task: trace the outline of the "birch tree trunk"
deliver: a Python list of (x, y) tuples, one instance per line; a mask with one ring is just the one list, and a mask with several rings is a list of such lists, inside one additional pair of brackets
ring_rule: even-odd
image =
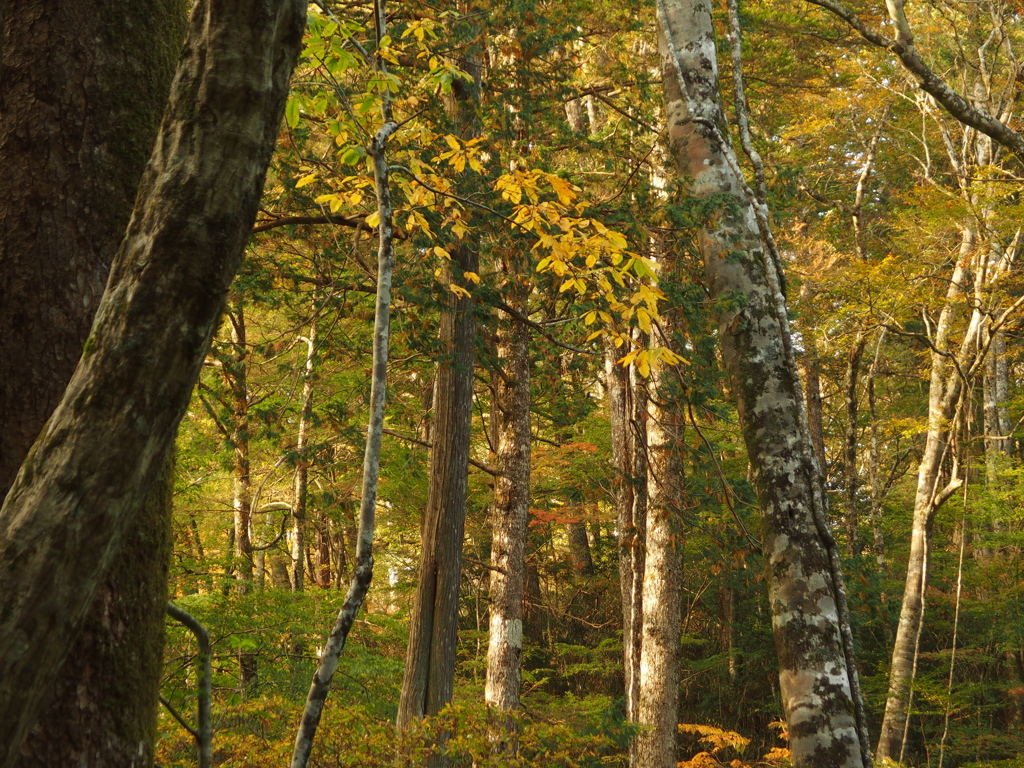
[(691, 181), (694, 196), (724, 200), (715, 217), (697, 233), (713, 298), (743, 296), (718, 311), (723, 358), (730, 377), (763, 517), (764, 552), (768, 565), (773, 629), (780, 663), (780, 689), (795, 767), (802, 768), (860, 767), (871, 763), (866, 743), (866, 726), (859, 722), (854, 696), (858, 686), (837, 552), (828, 527), (823, 483), (810, 437), (776, 263), (762, 241), (757, 210), (732, 152), (718, 95), (716, 50), (709, 6), (694, 0), (658, 0), (660, 44), (670, 144), (680, 175)]
[[(501, 370), (495, 372), (494, 403), (491, 417), (497, 431), (496, 458), (499, 474), (496, 478), (492, 511), (492, 533), (489, 602), (490, 617), (485, 694), (485, 702), (504, 712), (518, 708), (520, 699), (523, 634), (523, 605), (525, 589), (525, 550), (529, 511), (531, 455), (530, 328), (519, 320), (507, 315), (498, 327), (497, 356)], [(523, 278), (508, 269), (509, 293), (507, 300), (514, 309), (524, 312), (527, 294)], [(508, 263), (504, 261), (498, 265), (500, 269)]]
[(924, 603), (928, 577), (928, 559), (935, 513), (962, 483), (955, 470), (943, 488), (942, 465), (946, 456), (952, 422), (963, 395), (964, 372), (972, 367), (969, 357), (974, 357), (983, 314), (977, 308), (973, 313), (953, 362), (951, 352), (952, 326), (967, 279), (967, 273), (976, 249), (976, 235), (971, 228), (963, 228), (960, 250), (947, 291), (946, 300), (935, 328), (931, 343), (933, 347), (929, 388), (928, 423), (925, 446), (919, 465), (905, 587), (899, 622), (894, 643), (887, 700), (875, 758), (899, 760), (903, 749), (917, 641), (924, 618)]
[(132, 219), (112, 266), (110, 278), (80, 360), (63, 399), (24, 462), (0, 513), (0, 766), (11, 766), (59, 669), (145, 495), (162, 468), (177, 425), (185, 409), (252, 226), (305, 24), (305, 3), (256, 0), (198, 0), (156, 145), (142, 180)]
[[(292, 521), (292, 566), (291, 581), (293, 591), (304, 591), (304, 565), (306, 548), (308, 477), (309, 458), (305, 455), (312, 423), (313, 409), (314, 375), (316, 344), (316, 327), (314, 321), (310, 328), (309, 336), (303, 338), (307, 346), (307, 353), (303, 370), (303, 382), (302, 401), (296, 445), (297, 458), (293, 482)], [(325, 562), (321, 553), (321, 563)], [(329, 555), (327, 561), (329, 569)]]

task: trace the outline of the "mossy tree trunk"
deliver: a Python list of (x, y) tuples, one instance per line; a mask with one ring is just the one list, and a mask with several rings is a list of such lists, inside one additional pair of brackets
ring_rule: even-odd
[[(79, 358), (103, 290), (108, 270), (130, 216), (135, 196), (159, 124), (185, 28), (186, 4), (181, 0), (142, 4), (119, 1), (40, 4), (13, 0), (4, 30), (6, 59), (0, 82), (0, 251), (0, 323), (0, 357), (6, 364), (0, 391), (0, 413), (4, 413), (5, 437), (0, 443), (0, 488), (5, 495), (35, 438), (60, 400)], [(125, 552), (100, 587), (76, 645), (74, 663), (65, 666), (18, 758), (18, 766), (103, 765), (143, 766), (152, 763), (170, 547), (170, 492), (173, 482), (169, 463), (124, 539)]]
[[(21, 466), (0, 513), (0, 766), (13, 766), (70, 649), (78, 641), (84, 620), (141, 512), (143, 501), (166, 467), (166, 458), (207, 350), (254, 219), (284, 107), (290, 75), (299, 51), (307, 4), (301, 0), (198, 0), (151, 159), (142, 177), (130, 223), (112, 263), (110, 277), (78, 365), (57, 408)], [(56, 17), (65, 12), (26, 3), (24, 16), (40, 23), (41, 13)], [(8, 34), (3, 83), (9, 88), (12, 37)], [(92, 45), (95, 40), (73, 24), (67, 30)], [(23, 217), (45, 202), (28, 196)], [(63, 55), (61, 62), (71, 70), (77, 60)], [(94, 194), (89, 204), (104, 202)]]

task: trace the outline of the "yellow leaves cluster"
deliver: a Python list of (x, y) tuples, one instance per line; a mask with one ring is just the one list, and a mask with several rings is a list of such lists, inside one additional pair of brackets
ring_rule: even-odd
[(458, 172), (463, 172), (467, 165), (474, 171), (478, 173), (484, 173), (484, 168), (481, 161), (483, 138), (475, 138), (463, 143), (455, 136), (448, 134), (442, 137), (451, 150), (441, 154), (434, 160), (441, 160), (445, 161)]

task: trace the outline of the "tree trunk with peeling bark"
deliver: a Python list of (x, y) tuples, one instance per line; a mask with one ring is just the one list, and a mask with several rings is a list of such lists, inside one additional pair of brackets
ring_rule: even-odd
[(305, 3), (231, 0), (201, 1), (197, 3), (154, 152), (143, 176), (130, 225), (112, 264), (111, 274), (82, 355), (65, 395), (23, 464), (0, 512), (0, 743), (0, 766), (13, 764), (89, 608), (148, 492), (161, 470), (209, 344), (255, 216), (305, 24)]
[(670, 145), (680, 175), (691, 181), (694, 196), (724, 201), (715, 218), (699, 229), (698, 240), (713, 297), (744, 297), (719, 310), (719, 328), (723, 357), (731, 382), (762, 512), (764, 552), (768, 565), (773, 629), (780, 663), (780, 693), (788, 725), (794, 765), (798, 768), (860, 768), (871, 763), (864, 726), (854, 697), (858, 687), (838, 557), (828, 526), (824, 487), (810, 436), (777, 266), (763, 239), (759, 223), (767, 220), (743, 179), (727, 136), (726, 121), (719, 102), (716, 50), (709, 5), (692, 0), (658, 0), (659, 37)]
[[(490, 616), (485, 693), (485, 701), (503, 712), (519, 708), (521, 683), (523, 638), (522, 626), (525, 585), (525, 548), (529, 513), (531, 454), (530, 328), (518, 319), (506, 315), (499, 320), (496, 347), (499, 369), (494, 374), (492, 418), (497, 432), (496, 456), (498, 475), (495, 480), (492, 522), (491, 565), (489, 595)], [(516, 310), (524, 312), (528, 291), (523, 279), (504, 259), (497, 267), (506, 270), (510, 290), (506, 300)]]
[[(4, 437), (0, 442), (0, 497), (5, 495), (40, 429), (59, 402), (79, 358), (103, 290), (108, 269), (130, 217), (136, 191), (165, 104), (187, 16), (183, 2), (172, 0), (149, 5), (81, 2), (52, 13), (34, 3), (12, 2), (7, 27), (0, 20), (0, 38), (8, 38), (0, 95), (0, 270), (0, 357), (6, 365), (0, 386), (0, 413), (4, 414)], [(16, 763), (21, 768), (91, 763), (143, 766), (152, 764), (163, 639), (163, 614), (170, 549), (170, 464), (142, 506), (136, 523), (125, 534), (126, 553), (100, 587), (77, 640), (74, 664), (65, 665)]]

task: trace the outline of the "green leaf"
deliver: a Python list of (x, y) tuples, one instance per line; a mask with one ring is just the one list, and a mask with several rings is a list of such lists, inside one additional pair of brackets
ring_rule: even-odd
[(288, 126), (293, 129), (297, 127), (300, 117), (300, 104), (298, 99), (294, 98), (289, 98), (286, 107), (285, 115)]

